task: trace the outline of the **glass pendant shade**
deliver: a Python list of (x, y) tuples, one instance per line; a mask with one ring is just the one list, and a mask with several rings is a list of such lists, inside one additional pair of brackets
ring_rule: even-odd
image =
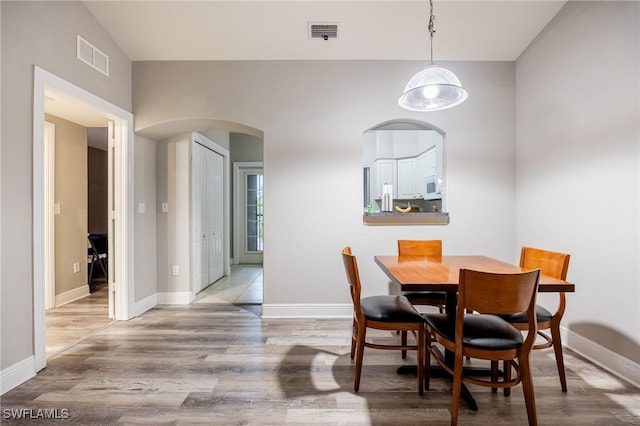
[(398, 104), (405, 109), (415, 111), (435, 111), (450, 108), (460, 104), (467, 98), (467, 91), (463, 89), (460, 81), (455, 74), (448, 70), (434, 64), (431, 64), (421, 71), (414, 75), (406, 85), (404, 92), (398, 101)]

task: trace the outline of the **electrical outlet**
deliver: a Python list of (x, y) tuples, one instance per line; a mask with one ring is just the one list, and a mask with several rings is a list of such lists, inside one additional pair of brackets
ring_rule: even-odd
[(161, 207), (162, 214), (163, 213), (167, 213), (169, 208), (168, 207), (168, 202), (162, 202)]
[(79, 273), (80, 271), (80, 264), (81, 263), (77, 262), (73, 264), (73, 269), (74, 273)]
[(173, 274), (174, 276), (178, 276), (179, 274), (179, 266), (177, 265), (173, 265)]

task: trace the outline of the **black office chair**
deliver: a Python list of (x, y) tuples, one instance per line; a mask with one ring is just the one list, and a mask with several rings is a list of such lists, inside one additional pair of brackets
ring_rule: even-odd
[(93, 288), (92, 283), (94, 268), (96, 264), (99, 266), (105, 278), (108, 278), (107, 267), (108, 263), (108, 259), (107, 255), (108, 251), (108, 241), (107, 234), (88, 234), (88, 239), (90, 246), (88, 249), (88, 257), (89, 269), (88, 282), (90, 287), (90, 291), (93, 292)]

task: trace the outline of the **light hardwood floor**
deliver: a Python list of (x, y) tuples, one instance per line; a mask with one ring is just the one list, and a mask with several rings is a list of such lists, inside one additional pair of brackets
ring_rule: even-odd
[(76, 343), (109, 325), (113, 321), (109, 318), (108, 309), (108, 300), (107, 285), (106, 280), (97, 284), (94, 292), (83, 298), (59, 307), (46, 311), (45, 317), (46, 323), (46, 355), (48, 359), (61, 353)]
[[(47, 367), (34, 378), (1, 397), (3, 424), (43, 424), (43, 420), (18, 420), (5, 417), (6, 409), (55, 409), (70, 416), (60, 424), (101, 425), (190, 425), (195, 424), (256, 425), (311, 424), (336, 425), (445, 425), (449, 423), (450, 381), (433, 377), (430, 390), (418, 396), (415, 378), (396, 374), (396, 366), (416, 362), (411, 353), (404, 362), (399, 353), (366, 349), (360, 392), (353, 392), (353, 363), (349, 355), (351, 319), (260, 319), (260, 305), (234, 305), (230, 303), (205, 303), (201, 301), (187, 306), (159, 306), (132, 320), (115, 322), (49, 360)], [(566, 351), (568, 393), (561, 392), (552, 351), (535, 351), (533, 358), (535, 387), (540, 425), (607, 425), (640, 424), (640, 391), (588, 362), (570, 351)], [(483, 388), (469, 386), (479, 405), (477, 413), (461, 407), (459, 421), (460, 425), (526, 425), (526, 412), (520, 387), (514, 388), (510, 398)], [(380, 332), (371, 336), (379, 340), (398, 339), (394, 334)]]

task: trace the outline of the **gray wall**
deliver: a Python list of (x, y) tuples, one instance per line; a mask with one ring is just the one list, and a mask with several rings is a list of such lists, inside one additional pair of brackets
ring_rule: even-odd
[[(515, 259), (515, 179), (514, 158), (515, 142), (514, 113), (515, 101), (514, 64), (499, 62), (448, 64), (460, 77), (470, 93), (469, 100), (458, 108), (429, 114), (408, 112), (397, 106), (397, 99), (407, 81), (425, 63), (380, 61), (282, 61), (230, 62), (135, 62), (133, 76), (136, 130), (142, 131), (177, 118), (209, 117), (250, 126), (264, 132), (265, 212), (264, 305), (320, 303), (329, 304), (349, 303), (349, 295), (339, 257), (339, 249), (350, 244), (359, 257), (366, 295), (387, 292), (389, 283), (373, 261), (373, 254), (395, 253), (397, 238), (443, 238), (445, 253), (481, 253), (507, 260)], [(403, 117), (423, 120), (447, 131), (446, 143), (451, 224), (447, 226), (417, 227), (367, 227), (362, 224), (362, 143), (364, 131), (381, 122)], [(159, 284), (167, 278), (158, 276)]]
[[(569, 4), (517, 63), (448, 63), (471, 93), (468, 101), (454, 109), (431, 113), (414, 113), (401, 110), (395, 102), (407, 80), (425, 64), (411, 61), (143, 62), (134, 64), (132, 85), (131, 63), (80, 2), (1, 2), (0, 6), (2, 62), (0, 169), (1, 337), (0, 368), (4, 369), (33, 356), (32, 227), (32, 101), (34, 64), (73, 83), (130, 112), (133, 101), (137, 130), (179, 118), (209, 118), (250, 126), (264, 132), (265, 196), (265, 305), (350, 302), (338, 254), (343, 245), (351, 245), (359, 258), (366, 295), (387, 292), (387, 280), (373, 262), (372, 255), (395, 252), (397, 238), (442, 238), (446, 254), (483, 254), (515, 262), (521, 243), (571, 251), (570, 279), (578, 283), (578, 292), (570, 296), (566, 324), (572, 331), (602, 344), (605, 333), (617, 339), (610, 348), (637, 361), (638, 322), (638, 2)], [(446, 149), (450, 226), (365, 227), (361, 217), (362, 131), (393, 118), (412, 118), (428, 122), (447, 131)], [(75, 58), (76, 32), (110, 55), (111, 77), (104, 77)], [(154, 292), (150, 279), (138, 275), (139, 255), (149, 248), (141, 239), (151, 239), (152, 231), (137, 232), (141, 222), (152, 228), (153, 218), (137, 215), (135, 223), (136, 279), (136, 302)], [(150, 168), (137, 170), (140, 159), (152, 154), (151, 140), (137, 145), (135, 170), (136, 200), (153, 200)], [(556, 87), (546, 75), (559, 66), (562, 86)], [(158, 288), (167, 288), (168, 271), (157, 269)], [(613, 188), (624, 196), (597, 198)], [(566, 89), (574, 96), (568, 103), (557, 95)], [(167, 182), (157, 182), (157, 204), (161, 203), (160, 195)], [(159, 233), (156, 242), (158, 257), (164, 244)], [(164, 219), (158, 215), (156, 225), (160, 228)], [(617, 291), (602, 291), (604, 285)]]
[[(134, 301), (138, 302), (148, 297), (153, 297), (157, 290), (157, 247), (156, 230), (157, 218), (161, 211), (161, 205), (157, 202), (156, 191), (156, 143), (141, 136), (135, 136), (134, 147), (134, 207), (135, 211), (134, 222), (134, 257), (135, 261), (134, 282)], [(138, 203), (144, 203), (144, 214), (138, 211)]]
[[(131, 62), (97, 22), (81, 2), (23, 2), (1, 1), (1, 49), (2, 53), (1, 74), (1, 168), (0, 189), (1, 197), (0, 226), (2, 230), (0, 284), (2, 294), (0, 312), (2, 343), (0, 351), (0, 368), (4, 369), (33, 356), (33, 327), (32, 226), (33, 68), (36, 65), (126, 110), (131, 111)], [(100, 74), (76, 58), (76, 33), (82, 36), (110, 56), (110, 78)]]
[[(640, 2), (569, 2), (517, 62), (516, 72), (517, 82), (517, 242), (572, 253), (568, 278), (576, 283), (576, 293), (568, 295), (568, 307), (563, 324), (575, 333), (636, 362), (640, 362), (640, 320), (639, 225), (640, 57)], [(575, 347), (580, 343), (569, 335), (568, 344)]]

